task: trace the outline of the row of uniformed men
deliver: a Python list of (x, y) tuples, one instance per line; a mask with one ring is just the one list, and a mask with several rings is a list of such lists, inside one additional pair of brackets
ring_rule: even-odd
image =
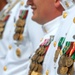
[[(74, 34), (75, 34), (74, 30), (75, 26), (75, 15), (73, 11), (75, 8), (74, 4), (73, 7), (72, 7), (69, 9), (63, 12), (62, 16), (61, 16), (50, 22), (44, 25), (43, 26), (44, 31), (48, 34), (43, 38), (43, 39), (41, 43), (39, 44), (39, 50), (38, 48), (34, 55), (40, 56), (42, 55), (41, 52), (39, 52), (40, 47), (44, 46), (45, 49), (46, 47), (46, 52), (45, 52), (44, 53), (45, 56), (44, 61), (43, 60), (43, 59), (38, 60), (40, 59), (35, 60), (33, 59), (32, 60), (33, 63), (35, 61), (37, 64), (37, 62), (41, 64), (43, 62), (42, 67), (43, 67), (43, 75), (58, 75), (57, 72), (59, 58), (57, 59), (56, 56), (57, 58), (58, 53), (59, 54), (59, 50), (58, 52), (55, 56), (54, 55), (55, 51), (58, 50), (62, 49), (63, 52), (64, 47), (66, 42), (71, 42), (69, 43), (73, 42), (74, 44), (75, 39)], [(3, 73), (3, 75), (24, 75), (24, 74), (28, 75), (29, 71), (29, 69), (33, 71), (31, 72), (32, 74), (33, 75), (41, 74), (39, 70), (39, 73), (36, 69), (32, 69), (37, 66), (33, 66), (31, 67), (33, 68), (27, 67), (31, 65), (30, 63), (31, 61), (28, 59), (33, 52), (30, 54), (29, 55), (27, 54), (31, 52), (30, 51), (29, 49), (29, 52), (27, 51), (25, 49), (23, 45), (25, 42), (25, 41), (19, 46), (21, 51), (18, 52), (21, 53), (21, 57), (18, 58), (16, 54), (16, 49), (19, 47), (16, 47), (15, 43), (13, 46), (13, 41), (11, 41), (11, 43), (13, 47), (13, 49), (12, 47), (10, 52), (9, 50), (6, 56), (7, 57), (3, 57), (1, 59), (3, 60), (1, 61), (3, 65), (2, 67), (4, 66), (4, 70), (6, 71), (2, 71), (1, 74)], [(67, 65), (65, 69), (64, 67), (64, 65), (62, 69), (61, 67), (59, 71), (58, 69), (60, 75), (60, 73), (62, 74), (66, 73), (68, 70)], [(53, 36), (54, 34), (55, 36), (54, 40), (52, 41), (51, 42), (50, 36)], [(55, 64), (54, 61), (54, 57), (55, 57), (57, 60), (57, 62)], [(29, 48), (29, 43), (28, 45), (24, 45), (28, 47), (26, 48)], [(55, 35), (55, 34), (57, 30), (57, 34)], [(3, 58), (5, 59), (5, 63), (3, 59)], [(67, 64), (71, 63), (70, 62), (70, 59), (69, 62)], [(64, 51), (63, 54), (65, 57)], [(21, 50), (25, 50), (25, 51), (21, 52), (23, 51)], [(50, 44), (47, 45), (47, 43), (48, 43)], [(73, 64), (72, 62), (71, 67)], [(35, 63), (33, 64), (36, 65)], [(3, 70), (2, 68), (0, 69)], [(69, 19), (69, 23), (68, 21)], [(62, 66), (61, 64), (60, 66)], [(73, 75), (72, 73), (71, 75)], [(61, 24), (63, 25), (60, 25)], [(48, 46), (48, 49), (47, 47)], [(25, 52), (25, 55), (24, 53)], [(60, 58), (60, 55), (59, 56)], [(74, 57), (73, 58), (74, 60)], [(46, 53), (46, 55), (45, 54)]]

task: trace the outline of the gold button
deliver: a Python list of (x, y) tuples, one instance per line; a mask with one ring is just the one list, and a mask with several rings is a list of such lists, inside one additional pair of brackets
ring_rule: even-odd
[(16, 50), (16, 54), (19, 58), (21, 56), (21, 52), (19, 48)]
[(6, 9), (9, 10), (11, 8), (9, 7)]
[(24, 5), (24, 1), (21, 1), (21, 5), (23, 6)]
[(46, 75), (49, 75), (49, 70), (47, 70), (46, 73)]
[(40, 40), (40, 43), (43, 39), (42, 37)]
[(69, 7), (69, 3), (66, 1), (65, 0), (65, 4), (68, 8)]
[(63, 14), (63, 18), (66, 18), (68, 14), (66, 13), (68, 12), (64, 12)]
[(13, 25), (16, 26), (16, 24)]
[(75, 18), (74, 16), (73, 23), (75, 23)]
[(57, 42), (55, 40), (54, 45), (55, 48), (57, 43)]
[(6, 65), (5, 67), (4, 65), (4, 71), (8, 70), (7, 69)]
[(13, 48), (11, 47), (13, 46), (9, 45), (9, 49)]
[(48, 31), (45, 29), (44, 30), (47, 34)]

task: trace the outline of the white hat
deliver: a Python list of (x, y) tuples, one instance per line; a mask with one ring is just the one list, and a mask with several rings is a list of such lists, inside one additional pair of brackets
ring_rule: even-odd
[(62, 5), (65, 10), (70, 8), (75, 5), (75, 0), (60, 0), (60, 4)]

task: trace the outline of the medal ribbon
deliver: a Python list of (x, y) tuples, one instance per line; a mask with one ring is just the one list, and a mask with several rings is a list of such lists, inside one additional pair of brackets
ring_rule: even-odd
[[(30, 67), (29, 75), (32, 75), (33, 72), (34, 71), (37, 72), (38, 74), (39, 66), (36, 65), (40, 65), (41, 66), (41, 71), (40, 71), (40, 74), (42, 72), (42, 65), (44, 60), (44, 57), (45, 57), (46, 53), (48, 51), (48, 49), (52, 41), (53, 41), (54, 38), (54, 36), (53, 37), (51, 36), (50, 39), (45, 39), (44, 42), (40, 45), (40, 47), (36, 50), (35, 55), (37, 55), (37, 58), (35, 60), (32, 60), (32, 63), (31, 64), (35, 62), (35, 68), (37, 66), (37, 71), (35, 71), (35, 69), (33, 69), (33, 71), (30, 73), (31, 70), (31, 67)], [(37, 61), (37, 59), (39, 56), (40, 58), (43, 57), (43, 60), (40, 63), (39, 60)], [(42, 53), (40, 53), (41, 49), (39, 48), (44, 47), (44, 48), (42, 49), (44, 53), (43, 54)], [(38, 52), (39, 51), (39, 52)], [(33, 57), (32, 57), (33, 58)], [(31, 65), (30, 66), (31, 66)]]
[(21, 10), (20, 13), (19, 18), (24, 19), (26, 19), (28, 14), (28, 10)]
[(71, 57), (73, 58), (71, 59), (75, 59), (75, 42), (66, 42), (66, 44), (63, 49), (62, 51), (64, 55), (65, 54)]
[(63, 37), (61, 37), (58, 43), (58, 47), (60, 47), (60, 49), (61, 49), (65, 40), (65, 38)]

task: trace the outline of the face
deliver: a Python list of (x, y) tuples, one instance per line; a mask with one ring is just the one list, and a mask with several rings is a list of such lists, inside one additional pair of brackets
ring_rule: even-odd
[(47, 16), (49, 16), (48, 13), (49, 15), (50, 6), (49, 8), (50, 4), (50, 2), (49, 4), (50, 0), (28, 0), (27, 4), (28, 3), (30, 6), (31, 4), (31, 9), (33, 10), (32, 14), (33, 12), (32, 20), (33, 20), (41, 24), (44, 24), (45, 21)]
[(52, 17), (53, 13), (57, 12), (56, 11), (55, 9), (56, 9), (54, 5), (54, 0), (28, 0), (27, 3), (29, 5), (31, 5), (31, 9), (33, 10), (32, 14), (33, 12), (32, 20), (33, 20), (40, 24), (44, 24), (52, 19), (50, 18), (53, 18), (53, 15)]

